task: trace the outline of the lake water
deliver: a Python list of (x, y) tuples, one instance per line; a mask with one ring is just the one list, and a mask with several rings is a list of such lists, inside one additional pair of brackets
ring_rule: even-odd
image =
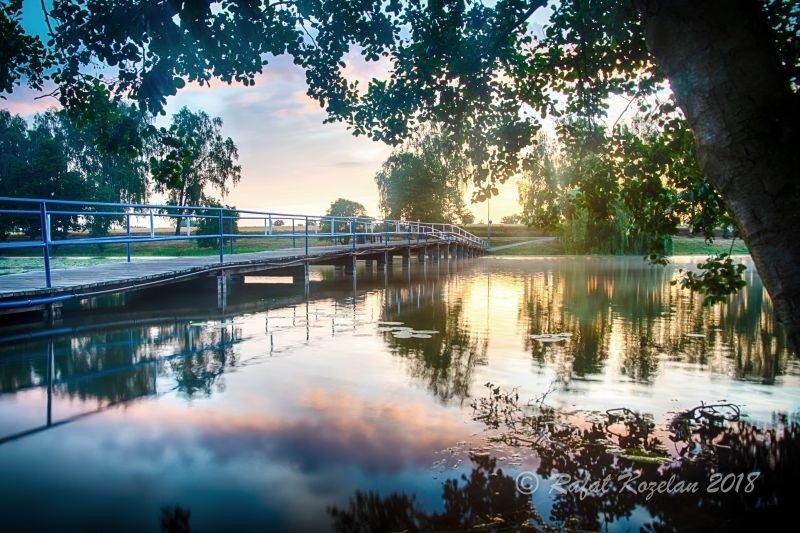
[(224, 312), (216, 310), (216, 293), (191, 287), (83, 304), (82, 312), (66, 309), (62, 321), (49, 327), (4, 323), (0, 336), (0, 530), (155, 531), (188, 524), (199, 531), (244, 530), (432, 530), (558, 528), (597, 530), (708, 530), (767, 529), (789, 506), (799, 462), (800, 365), (774, 318), (768, 297), (751, 267), (747, 287), (726, 304), (705, 308), (700, 297), (670, 284), (678, 267), (649, 267), (639, 258), (584, 258), (490, 258), (390, 273), (360, 272), (355, 283), (329, 269), (314, 271), (308, 296), (302, 286), (267, 284), (256, 278), (235, 289)]

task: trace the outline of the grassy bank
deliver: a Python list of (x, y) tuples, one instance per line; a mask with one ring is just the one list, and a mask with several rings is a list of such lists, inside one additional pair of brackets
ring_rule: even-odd
[[(542, 231), (519, 225), (492, 225), (491, 247), (515, 245), (492, 251), (493, 256), (543, 256), (566, 255), (565, 250), (555, 237), (545, 235)], [(58, 246), (51, 248), (52, 268), (68, 268), (123, 261), (126, 254), (126, 245), (113, 245), (71, 246)], [(200, 248), (195, 241), (163, 241), (132, 244), (132, 254), (134, 258), (217, 255), (217, 247)], [(710, 246), (700, 237), (677, 236), (673, 239), (674, 255), (698, 255), (703, 256), (730, 251), (734, 254), (748, 254), (747, 249), (741, 240), (736, 240), (731, 251), (731, 240), (718, 238)], [(42, 262), (39, 248), (7, 251), (0, 258), (0, 275), (40, 269)], [(235, 254), (273, 250), (293, 247), (292, 239), (287, 236), (263, 239), (263, 233), (246, 228), (241, 235), (259, 235), (259, 239), (238, 238), (234, 244)], [(464, 228), (485, 240), (488, 235), (486, 225), (470, 225)], [(329, 239), (310, 238), (309, 246), (330, 245)], [(304, 239), (298, 236), (294, 243), (294, 247), (304, 247)], [(225, 253), (229, 253), (229, 246), (226, 242)], [(280, 228), (287, 233), (291, 230)]]
[[(524, 243), (517, 246), (492, 251), (492, 255), (511, 256), (524, 256), (563, 255), (567, 253), (555, 237), (534, 237), (521, 238), (508, 238), (492, 239), (491, 243), (493, 247), (497, 247), (515, 243)], [(700, 237), (693, 237), (679, 236), (673, 238), (673, 255), (696, 255), (705, 256), (718, 253), (749, 254), (748, 250), (741, 240), (734, 241), (731, 249), (731, 239), (717, 239), (709, 245)]]

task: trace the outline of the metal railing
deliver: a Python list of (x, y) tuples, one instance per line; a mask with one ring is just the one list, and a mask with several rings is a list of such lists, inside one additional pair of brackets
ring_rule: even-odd
[(126, 260), (130, 263), (135, 245), (171, 241), (205, 241), (209, 247), (217, 248), (220, 263), (224, 263), (225, 255), (234, 255), (236, 240), (265, 240), (286, 242), (286, 246), (271, 249), (297, 249), (299, 254), (308, 256), (310, 247), (331, 247), (356, 249), (359, 244), (409, 245), (432, 241), (444, 244), (458, 244), (487, 249), (488, 243), (453, 224), (352, 217), (317, 216), (216, 207), (121, 203), (86, 202), (65, 200), (0, 197), (0, 253), (7, 250), (41, 249), (46, 287), (51, 288), (50, 250), (55, 247), (70, 246), (124, 245)]

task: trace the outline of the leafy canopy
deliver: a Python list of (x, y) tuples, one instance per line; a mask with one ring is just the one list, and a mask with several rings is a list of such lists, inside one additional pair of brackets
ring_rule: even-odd
[(326, 213), (328, 216), (355, 217), (363, 217), (367, 216), (367, 210), (361, 203), (343, 198), (339, 198), (333, 202), (332, 202)]
[(429, 131), (394, 151), (385, 162), (375, 178), (379, 190), (380, 208), (386, 218), (435, 222), (459, 223), (469, 216), (464, 201), (465, 184), (470, 171), (469, 161), (449, 141), (441, 132)]

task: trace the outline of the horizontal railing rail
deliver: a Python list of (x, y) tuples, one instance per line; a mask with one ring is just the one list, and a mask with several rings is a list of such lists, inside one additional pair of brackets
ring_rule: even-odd
[(240, 240), (274, 239), (287, 244), (282, 249), (299, 249), (298, 254), (309, 256), (309, 247), (349, 247), (354, 250), (361, 244), (383, 243), (387, 246), (432, 242), (466, 245), (486, 250), (489, 244), (454, 224), (339, 216), (298, 214), (233, 208), (222, 206), (179, 206), (164, 204), (112, 203), (51, 199), (0, 197), (0, 254), (4, 250), (41, 249), (46, 288), (51, 288), (50, 249), (56, 247), (69, 246), (124, 245), (126, 260), (130, 263), (133, 245), (173, 241), (194, 241), (215, 240), (220, 263), (224, 263), (225, 256), (235, 254), (235, 241)]

